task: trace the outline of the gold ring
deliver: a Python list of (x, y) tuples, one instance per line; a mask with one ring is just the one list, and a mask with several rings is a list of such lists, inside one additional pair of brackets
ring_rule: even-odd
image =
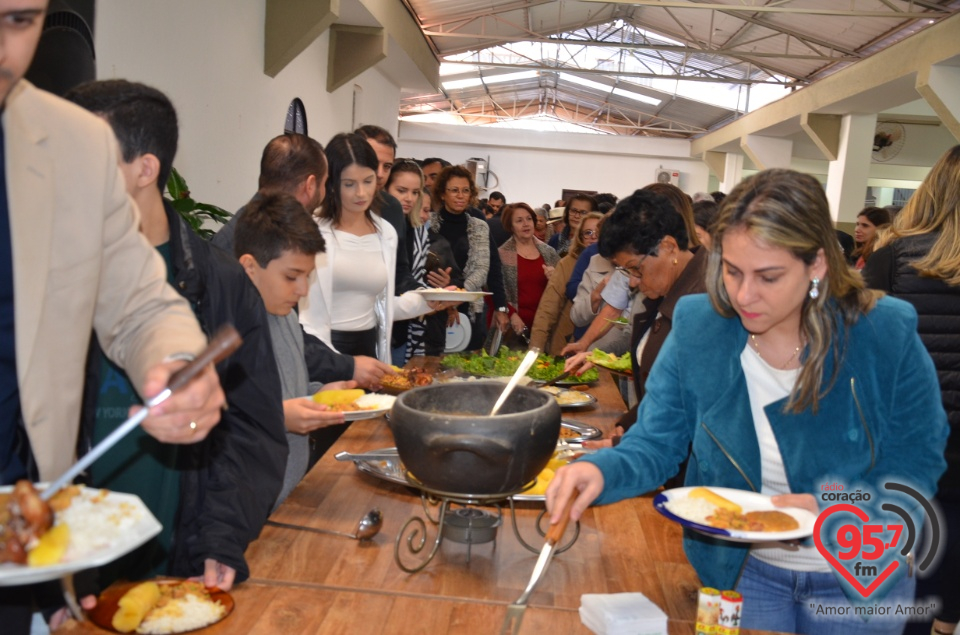
[(196, 432), (198, 425), (195, 421), (191, 421), (189, 425), (190, 428), (192, 432)]

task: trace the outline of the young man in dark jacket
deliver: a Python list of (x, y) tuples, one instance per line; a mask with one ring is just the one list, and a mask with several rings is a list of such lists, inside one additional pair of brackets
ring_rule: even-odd
[[(188, 300), (208, 337), (223, 323), (232, 323), (244, 339), (243, 347), (216, 367), (229, 404), (220, 424), (204, 442), (180, 447), (156, 442), (142, 434), (131, 434), (89, 469), (92, 485), (139, 494), (164, 525), (165, 533), (105, 573), (106, 578), (116, 575), (136, 579), (158, 573), (203, 577), (205, 584), (226, 590), (249, 575), (243, 551), (258, 535), (282, 486), (287, 453), (279, 376), (275, 365), (261, 362), (274, 357), (264, 309), (257, 292), (235, 260), (193, 233), (162, 195), (177, 146), (177, 118), (171, 102), (160, 92), (150, 87), (120, 80), (87, 83), (72, 90), (68, 98), (105, 118), (117, 135), (123, 156), (121, 167), (129, 192), (141, 211), (141, 234), (166, 258), (170, 283)], [(137, 399), (121, 369), (112, 366), (93, 345), (90, 360), (81, 445), (95, 443), (108, 434), (125, 415), (126, 402)]]

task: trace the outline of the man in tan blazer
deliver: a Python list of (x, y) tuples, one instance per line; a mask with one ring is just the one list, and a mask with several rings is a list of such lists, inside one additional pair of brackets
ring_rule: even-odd
[[(17, 423), (16, 408), (0, 419), (0, 465), (6, 480), (30, 474), (33, 460), (40, 480), (54, 479), (74, 461), (85, 360), (91, 327), (95, 331), (107, 355), (127, 371), (142, 396), (148, 398), (163, 390), (170, 374), (203, 348), (206, 341), (187, 303), (167, 284), (164, 263), (140, 234), (138, 212), (126, 193), (118, 166), (117, 145), (111, 129), (96, 116), (32, 86), (22, 78), (32, 58), (43, 24), (47, 0), (0, 0), (0, 91), (6, 195), (0, 207), (0, 255), (7, 254), (0, 266), (0, 374), (4, 399), (18, 400), (22, 427)], [(195, 381), (152, 411), (142, 426), (161, 441), (189, 443), (202, 439), (218, 421), (224, 395), (211, 365)], [(25, 474), (15, 475), (18, 461)]]

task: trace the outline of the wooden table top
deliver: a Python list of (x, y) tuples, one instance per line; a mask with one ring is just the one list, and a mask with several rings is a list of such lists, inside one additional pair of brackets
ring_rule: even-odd
[[(263, 633), (499, 633), (508, 605), (518, 597), (528, 581), (538, 555), (523, 548), (512, 531), (509, 505), (503, 510), (503, 522), (493, 542), (469, 546), (443, 539), (436, 555), (419, 573), (407, 574), (395, 562), (395, 544), (402, 526), (414, 515), (425, 519), (428, 543), (423, 554), (429, 553), (438, 529), (424, 516), (424, 503), (416, 490), (359, 472), (352, 462), (337, 462), (333, 456), (341, 450), (356, 453), (393, 446), (393, 437), (384, 418), (354, 422), (270, 519), (277, 521), (353, 533), (360, 518), (374, 506), (384, 512), (382, 531), (369, 542), (268, 526), (246, 552), (252, 578), (231, 591), (236, 601), (235, 615), (205, 632), (243, 635)], [(582, 593), (641, 592), (668, 613), (671, 635), (693, 633), (699, 580), (681, 550), (681, 529), (654, 511), (650, 495), (588, 510), (582, 519), (579, 538), (568, 551), (558, 554), (530, 598), (520, 633), (590, 633), (580, 620), (578, 610)], [(603, 370), (600, 382), (588, 390), (599, 399), (593, 409), (564, 413), (564, 417), (598, 426), (606, 435), (625, 408), (614, 380)], [(523, 538), (538, 549), (544, 543), (534, 525), (544, 503), (516, 503), (516, 523)], [(100, 632), (93, 626), (71, 624), (68, 632)], [(403, 560), (409, 566), (425, 558), (403, 550)], [(438, 508), (427, 503), (434, 519)]]

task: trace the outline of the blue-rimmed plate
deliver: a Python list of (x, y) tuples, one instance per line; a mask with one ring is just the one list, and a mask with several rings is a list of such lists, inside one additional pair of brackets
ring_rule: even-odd
[[(689, 493), (696, 487), (683, 487), (666, 490), (656, 495), (653, 502), (655, 509), (669, 519), (683, 526), (720, 539), (736, 542), (773, 542), (806, 538), (813, 534), (817, 516), (804, 509), (792, 507), (775, 507), (767, 495), (735, 489), (710, 486), (709, 490), (741, 506), (744, 514), (755, 511), (780, 511), (794, 518), (800, 527), (789, 531), (748, 531), (713, 527), (699, 514), (689, 512), (683, 509), (689, 499)], [(700, 499), (696, 499), (698, 507), (702, 507)]]

